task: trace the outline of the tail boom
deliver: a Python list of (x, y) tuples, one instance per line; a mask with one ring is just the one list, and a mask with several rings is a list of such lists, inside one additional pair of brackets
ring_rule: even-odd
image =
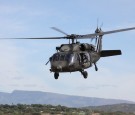
[(103, 57), (113, 56), (120, 55), (122, 54), (121, 50), (103, 50), (100, 52), (100, 56)]

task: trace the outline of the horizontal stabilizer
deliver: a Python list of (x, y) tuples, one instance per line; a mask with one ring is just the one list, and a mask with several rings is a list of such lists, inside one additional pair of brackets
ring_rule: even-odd
[(122, 55), (121, 50), (102, 50), (100, 53), (101, 57), (105, 57), (112, 56), (121, 55), (121, 53)]

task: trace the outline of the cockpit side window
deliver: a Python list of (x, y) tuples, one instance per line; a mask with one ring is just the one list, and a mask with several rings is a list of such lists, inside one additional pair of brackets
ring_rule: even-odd
[(69, 60), (70, 58), (70, 54), (67, 54), (65, 60)]
[(65, 60), (69, 62), (72, 60), (73, 54), (67, 54)]

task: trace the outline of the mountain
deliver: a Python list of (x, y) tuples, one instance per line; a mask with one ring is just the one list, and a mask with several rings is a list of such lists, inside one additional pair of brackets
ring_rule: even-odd
[(43, 104), (60, 105), (70, 107), (78, 107), (95, 106), (108, 105), (124, 103), (135, 103), (133, 102), (132, 102), (124, 100), (109, 99), (97, 98), (90, 97), (74, 96), (61, 94), (45, 92), (35, 91), (22, 91), (16, 90), (11, 93), (4, 93), (0, 92), (0, 104)]
[(84, 107), (84, 108), (92, 110), (104, 111), (105, 112), (115, 112), (120, 111), (126, 113), (124, 112), (129, 113), (135, 113), (135, 104), (128, 104), (124, 103), (122, 104), (118, 104), (110, 105), (98, 106), (92, 107), (94, 106), (88, 107)]

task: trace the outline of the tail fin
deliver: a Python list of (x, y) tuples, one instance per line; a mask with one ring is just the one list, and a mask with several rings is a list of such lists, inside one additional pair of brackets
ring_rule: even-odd
[(99, 52), (97, 53), (101, 52), (102, 48), (102, 36), (99, 36), (95, 39), (97, 39), (96, 50), (96, 52)]
[[(96, 52), (100, 53), (102, 49), (102, 36), (104, 35), (99, 35), (97, 36), (96, 37)], [(98, 28), (98, 25), (97, 28), (95, 31), (95, 33), (98, 33), (96, 34), (101, 33), (103, 32), (101, 28)]]

